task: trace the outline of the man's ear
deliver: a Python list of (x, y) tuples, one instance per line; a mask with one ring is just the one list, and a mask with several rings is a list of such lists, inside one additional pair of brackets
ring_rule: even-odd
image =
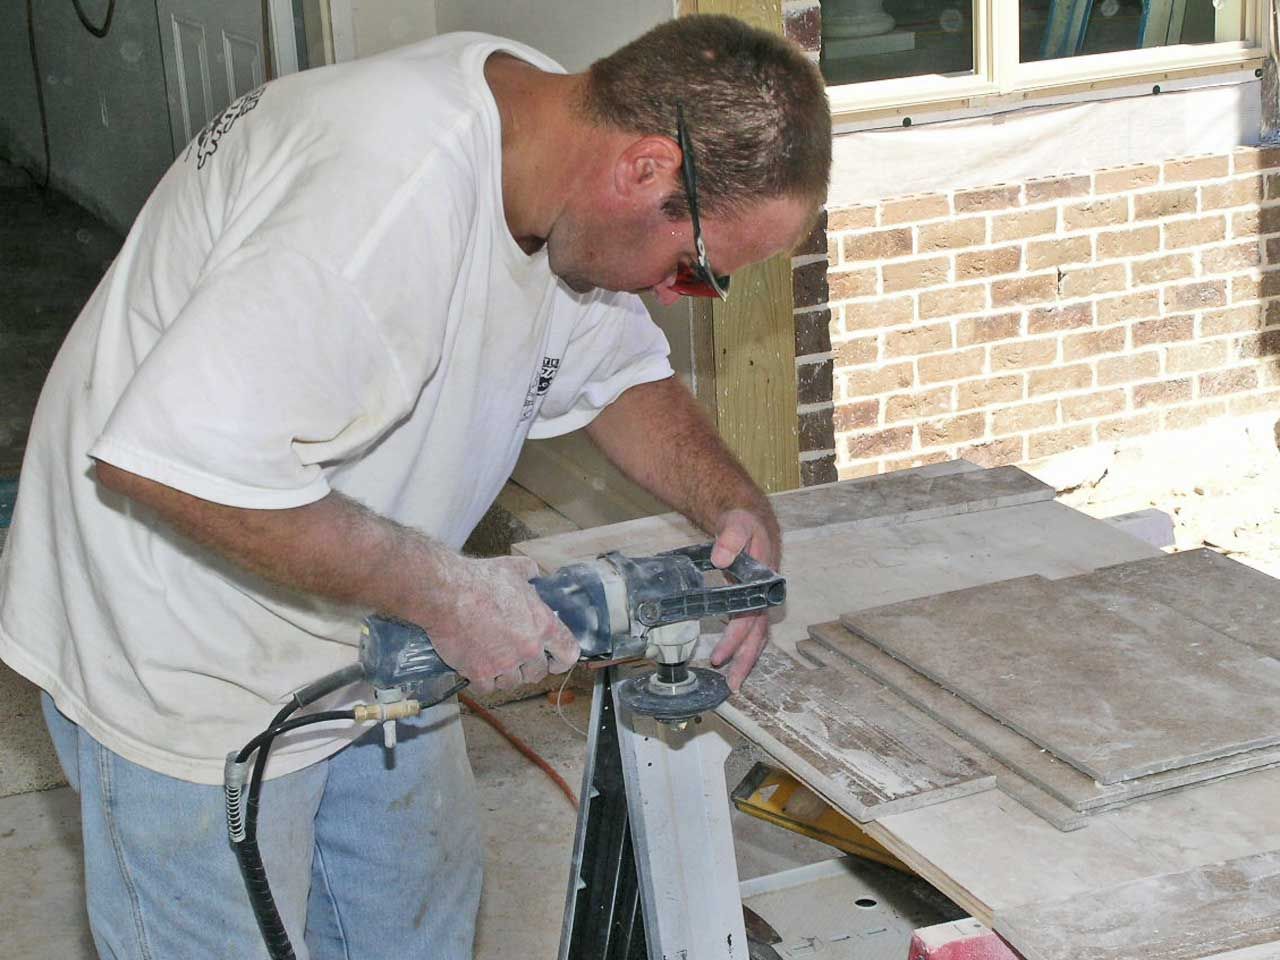
[(677, 143), (671, 138), (655, 135), (643, 137), (634, 141), (619, 155), (614, 167), (613, 185), (618, 196), (634, 201), (644, 201), (654, 197), (665, 199), (679, 181), (682, 157)]

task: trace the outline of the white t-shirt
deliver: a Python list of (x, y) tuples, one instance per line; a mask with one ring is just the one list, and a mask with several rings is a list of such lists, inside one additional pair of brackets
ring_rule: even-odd
[[(154, 191), (114, 263), (69, 333), (39, 400), (0, 576), (0, 658), (50, 693), (62, 711), (102, 743), (133, 762), (184, 780), (219, 784), (225, 755), (263, 728), (291, 689), (353, 661), (361, 612), (273, 586), (180, 537), (146, 509), (97, 485), (91, 456), (207, 500), (246, 508), (287, 508), (313, 502), (333, 489), (458, 548), (494, 500), (527, 437), (547, 437), (579, 428), (629, 386), (670, 376), (667, 342), (634, 295), (573, 293), (551, 275), (545, 253), (524, 254), (503, 220), (499, 115), (481, 70), (491, 52), (506, 50), (547, 71), (562, 68), (530, 48), (477, 34), (453, 34), (366, 60), (279, 79), (231, 104), (179, 157)], [(277, 776), (327, 756), (363, 730), (347, 723), (281, 738), (270, 771)]]

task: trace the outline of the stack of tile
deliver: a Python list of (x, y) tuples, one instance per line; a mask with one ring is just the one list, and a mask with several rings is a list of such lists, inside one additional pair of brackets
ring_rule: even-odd
[(1160, 793), (1280, 763), (1280, 582), (1205, 549), (1127, 563), (1060, 580), (1026, 577), (847, 614), (840, 621), (814, 626), (800, 652), (833, 673), (871, 677), (978, 749), (977, 763), (994, 774), (999, 786), (1063, 830), (1082, 826), (1090, 815)]

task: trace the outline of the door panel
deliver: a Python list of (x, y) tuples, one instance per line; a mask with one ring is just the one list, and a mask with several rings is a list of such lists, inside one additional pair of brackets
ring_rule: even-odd
[[(209, 74), (207, 34), (203, 25), (185, 18), (172, 17), (169, 22), (172, 46), (173, 75), (176, 80), (176, 91), (170, 88), (170, 111), (174, 112), (174, 95), (176, 92), (177, 110), (174, 116), (175, 155), (213, 115), (211, 86)], [(171, 72), (166, 68), (166, 80)], [(170, 59), (166, 56), (166, 67)]]
[(260, 85), (266, 77), (261, 0), (157, 0), (164, 60), (168, 105), (173, 135), (175, 157), (198, 132), (233, 100)]
[(229, 102), (244, 93), (259, 86), (265, 81), (261, 43), (256, 43), (252, 38), (237, 34), (223, 33), (223, 49), (226, 68), (226, 83)]

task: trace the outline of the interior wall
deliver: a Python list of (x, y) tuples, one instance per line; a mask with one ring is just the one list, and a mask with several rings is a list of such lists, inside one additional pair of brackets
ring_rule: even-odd
[[(125, 231), (173, 157), (155, 4), (118, 2), (108, 37), (99, 40), (83, 28), (70, 1), (32, 3), (49, 130), (53, 185), (119, 230)], [(0, 155), (43, 176), (43, 147), (23, 2), (0, 3)], [(89, 18), (99, 23), (106, 4), (91, 0), (84, 4)]]
[(434, 36), (437, 32), (437, 0), (351, 0), (350, 5), (356, 57), (363, 57)]
[(676, 0), (558, 0), (554, 4), (541, 0), (437, 0), (437, 24), (439, 31), (475, 30), (507, 37), (530, 45), (550, 56), (571, 71), (578, 70), (676, 14)]

